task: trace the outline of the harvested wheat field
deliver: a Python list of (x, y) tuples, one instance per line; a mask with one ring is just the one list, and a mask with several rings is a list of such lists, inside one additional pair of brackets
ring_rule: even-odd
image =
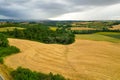
[[(12, 79), (9, 73), (8, 68), (7, 66), (3, 65), (0, 64), (0, 76), (3, 76), (1, 77), (5, 79), (4, 80), (12, 80)], [(0, 78), (0, 80), (3, 80), (4, 79), (2, 79)]]
[(116, 26), (111, 26), (113, 27), (109, 29), (113, 30), (120, 30), (120, 25), (114, 25)]
[(21, 49), (21, 53), (20, 53), (6, 57), (5, 62), (5, 64), (9, 67), (14, 68), (14, 69), (20, 66), (25, 67), (23, 68), (28, 68), (32, 70), (38, 71), (46, 73), (52, 72), (54, 73), (58, 73), (64, 75), (64, 76), (73, 80), (120, 80), (120, 44), (101, 41), (97, 41), (83, 40), (77, 39), (76, 42), (70, 45), (66, 45), (50, 44), (45, 44), (37, 42), (26, 40), (16, 39), (12, 39), (10, 38), (9, 40), (11, 45), (13, 45)]
[(81, 27), (72, 27), (71, 30), (97, 30), (93, 28)]

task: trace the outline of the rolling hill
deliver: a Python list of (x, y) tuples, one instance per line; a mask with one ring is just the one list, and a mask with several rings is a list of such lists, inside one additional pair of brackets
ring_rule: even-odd
[(102, 41), (98, 41), (86, 40), (76, 39), (75, 43), (74, 43), (70, 45), (49, 44), (45, 44), (37, 42), (26, 40), (19, 39), (15, 39), (9, 38), (9, 40), (10, 44), (15, 46), (21, 49), (21, 52), (18, 54), (13, 55), (6, 57), (5, 62), (5, 64), (9, 67), (14, 69), (20, 66), (34, 70), (39, 72), (50, 73), (48, 72), (58, 73), (64, 75), (64, 76), (73, 80), (107, 80), (105, 79), (112, 80), (116, 80), (120, 79), (120, 44), (118, 43), (114, 43)]

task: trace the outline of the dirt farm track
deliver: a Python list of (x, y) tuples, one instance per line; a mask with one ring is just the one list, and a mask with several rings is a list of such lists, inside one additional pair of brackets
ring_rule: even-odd
[(74, 43), (70, 45), (66, 45), (50, 44), (45, 44), (37, 42), (26, 40), (19, 39), (15, 39), (9, 38), (9, 40), (10, 44), (19, 48), (20, 48), (21, 52), (17, 54), (12, 55), (5, 58), (5, 64), (9, 67), (14, 69), (20, 66), (24, 67), (25, 68), (29, 68), (29, 69), (41, 72), (48, 73), (50, 72), (57, 73), (64, 75), (64, 76), (73, 80), (120, 80), (120, 44), (118, 43), (113, 43), (101, 41), (96, 41), (84, 40), (76, 39), (75, 43)]

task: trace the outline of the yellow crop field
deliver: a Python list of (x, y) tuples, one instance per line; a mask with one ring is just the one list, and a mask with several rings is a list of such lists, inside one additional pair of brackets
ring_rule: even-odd
[(57, 27), (50, 27), (51, 30), (56, 31)]
[(72, 27), (71, 30), (97, 30), (93, 28), (79, 27)]
[(9, 40), (10, 44), (20, 48), (21, 52), (17, 54), (9, 56), (5, 58), (5, 64), (9, 67), (14, 69), (20, 66), (34, 70), (39, 72), (50, 73), (48, 72), (58, 73), (63, 75), (66, 77), (71, 79), (72, 80), (119, 80), (120, 78), (120, 43), (114, 43), (103, 41), (102, 41), (82, 40), (77, 38), (75, 42), (75, 43), (68, 45), (50, 44), (45, 44), (37, 42), (26, 40), (19, 39), (15, 39), (9, 38)]
[(6, 30), (12, 31), (16, 28), (16, 29), (23, 30), (25, 28), (16, 27), (7, 27), (3, 28), (0, 28), (0, 32), (1, 32), (8, 31)]
[(116, 26), (111, 26), (113, 27), (109, 29), (113, 30), (120, 30), (120, 25), (114, 25)]

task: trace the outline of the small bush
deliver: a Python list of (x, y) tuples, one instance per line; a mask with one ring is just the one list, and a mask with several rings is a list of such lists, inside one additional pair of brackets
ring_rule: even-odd
[(0, 57), (0, 63), (3, 64), (4, 63), (3, 58), (4, 57)]
[(7, 38), (5, 35), (0, 33), (0, 47), (8, 47), (9, 46)]
[(35, 72), (31, 71), (31, 70), (19, 67), (20, 68), (18, 68), (14, 71), (11, 72), (12, 78), (13, 76), (13, 80), (68, 80), (66, 79), (62, 76), (58, 74), (55, 74), (55, 75), (51, 73), (47, 74)]
[(13, 54), (20, 52), (21, 51), (17, 48), (13, 46), (8, 46), (10, 47), (0, 47), (0, 57), (3, 57)]

